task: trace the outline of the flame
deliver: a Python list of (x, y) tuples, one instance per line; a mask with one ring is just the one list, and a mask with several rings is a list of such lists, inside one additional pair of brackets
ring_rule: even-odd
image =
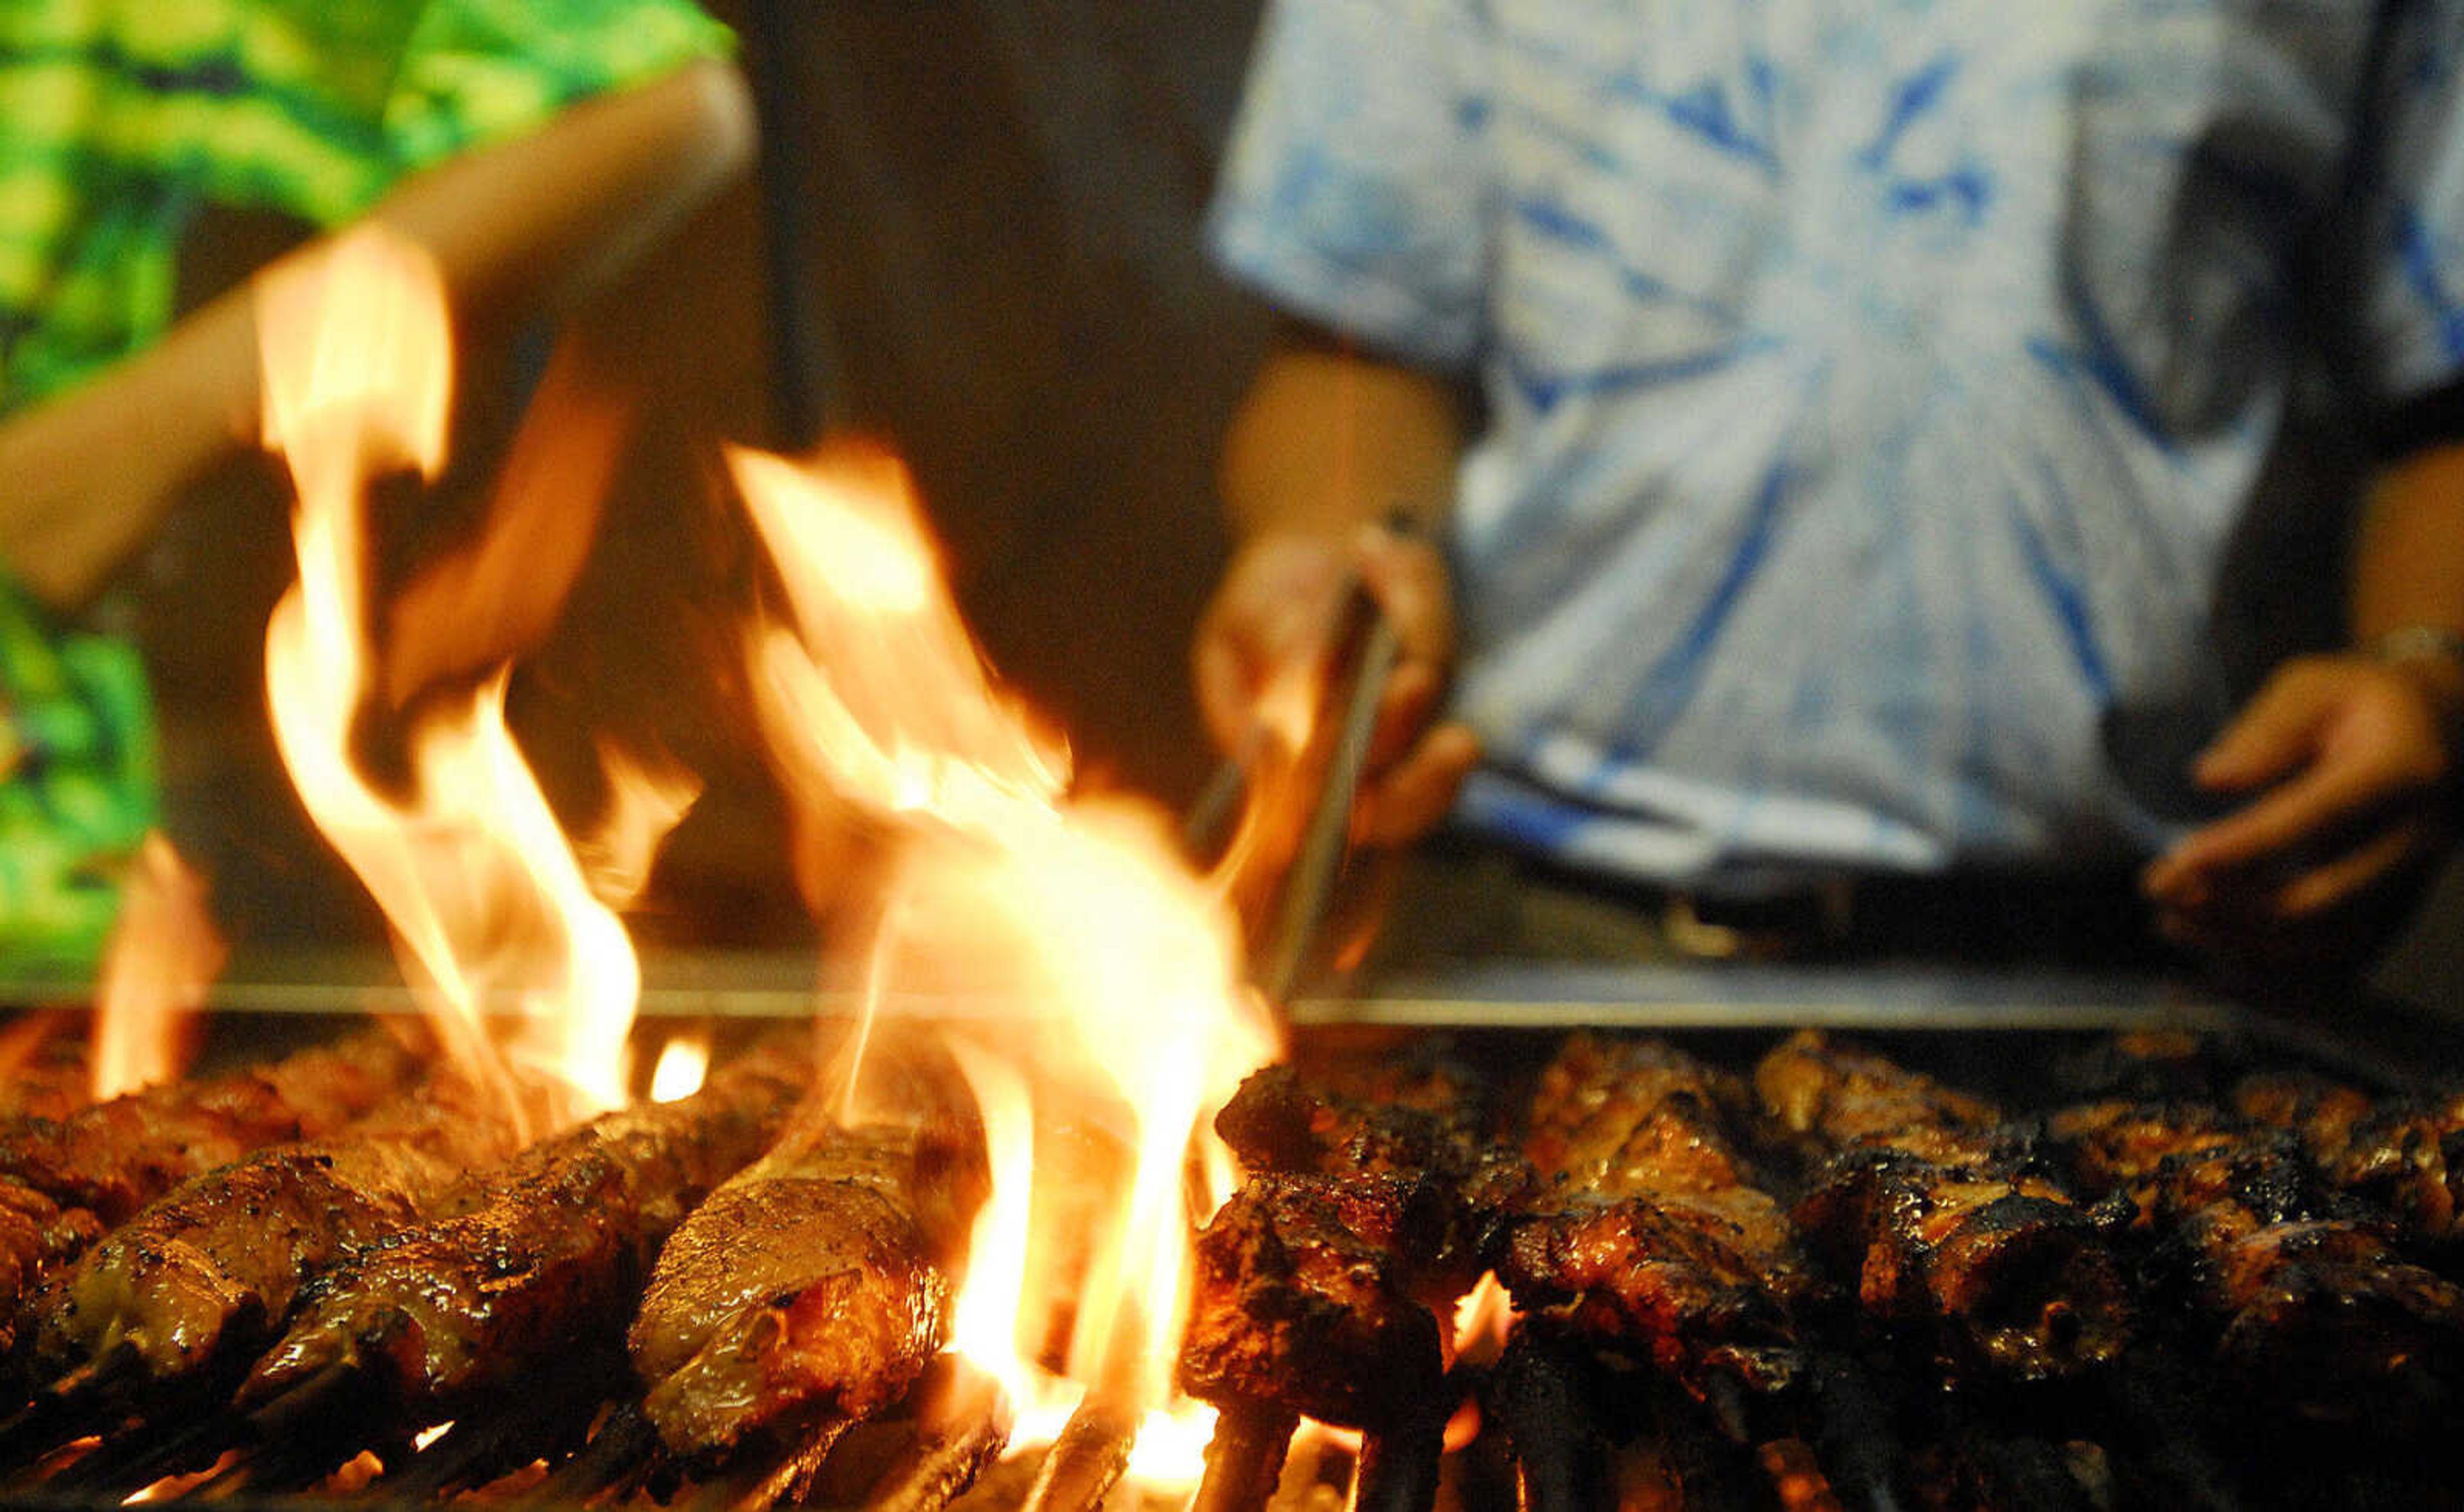
[[(352, 758), (353, 723), (371, 689), (363, 495), (378, 476), (407, 469), (432, 479), (443, 465), (452, 370), (445, 295), (435, 263), (419, 248), (370, 227), (344, 237), (320, 257), (282, 266), (257, 285), (267, 444), (285, 457), (298, 496), (294, 524), (300, 580), (277, 605), (267, 631), (267, 690), (276, 744), (311, 818), (366, 885), (390, 922), (406, 975), (447, 1046), (474, 1077), (496, 1090), (520, 1129), (536, 1125), (517, 1092), (517, 1069), (553, 1071), (571, 1090), (568, 1117), (623, 1103), (625, 1046), (638, 992), (638, 967), (621, 924), (594, 895), (504, 721), (507, 671), (501, 667), (468, 694), (423, 716), (406, 735), (410, 777), (404, 797), (379, 791)], [(508, 1003), (513, 1024), (495, 1036), (486, 1017)]]
[(1516, 1318), (1511, 1296), (1493, 1271), (1484, 1272), (1473, 1287), (1457, 1303), (1447, 1354), (1448, 1364), (1463, 1363), (1484, 1366), (1493, 1364), (1505, 1347)]
[[(956, 1311), (955, 1346), (1010, 1393), (1019, 1449), (1045, 1440), (1090, 1391), (1145, 1427), (1132, 1465), (1149, 1484), (1196, 1480), (1212, 1413), (1172, 1397), (1172, 1358), (1182, 1329), (1192, 1229), (1188, 1177), (1194, 1140), (1221, 1199), (1230, 1169), (1208, 1126), (1240, 1080), (1279, 1048), (1265, 1007), (1242, 981), (1239, 926), (1221, 891), (1180, 862), (1170, 822), (1149, 804), (1072, 791), (1067, 749), (993, 679), (946, 586), (903, 467), (876, 449), (841, 448), (804, 464), (732, 449), (728, 463), (785, 590), (788, 613), (755, 626), (747, 648), (763, 733), (803, 825), (814, 832), (864, 830), (882, 853), (887, 904), (870, 922), (865, 964), (868, 1012), (920, 999), (1003, 1004), (1002, 1021), (974, 1023), (957, 1051), (984, 1118), (996, 1175)], [(1037, 1148), (1037, 1127), (1096, 1130), (1117, 1171), (1104, 1179), (1107, 1211), (1056, 1223), (1046, 1190), (1072, 1163)], [(1051, 1350), (1056, 1317), (1068, 1319), (1066, 1349)]]
[(176, 1077), (184, 1067), (185, 1031), (222, 968), (228, 952), (207, 909), (207, 887), (161, 833), (149, 831), (142, 841), (99, 969), (92, 1042), (91, 1087), (97, 1102)]
[(652, 1073), (649, 1095), (652, 1103), (673, 1103), (698, 1091), (705, 1080), (710, 1061), (711, 1038), (707, 1030), (696, 1033), (680, 1034), (669, 1040), (662, 1048)]

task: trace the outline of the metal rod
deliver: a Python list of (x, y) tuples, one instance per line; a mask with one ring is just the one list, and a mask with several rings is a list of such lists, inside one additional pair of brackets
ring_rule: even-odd
[(1277, 1003), (1287, 1002), (1314, 944), (1347, 851), (1353, 805), (1365, 769), (1383, 692), (1401, 656), (1401, 640), (1395, 625), (1363, 591), (1357, 592), (1354, 612), (1368, 618), (1351, 667), (1351, 680), (1315, 802), (1289, 869), (1258, 977), (1261, 988)]

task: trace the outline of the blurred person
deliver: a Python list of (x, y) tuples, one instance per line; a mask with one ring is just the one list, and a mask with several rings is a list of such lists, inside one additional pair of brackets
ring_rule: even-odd
[[(1270, 0), (1208, 229), (1218, 260), (1288, 317), (1227, 436), (1221, 480), (1239, 543), (1194, 646), (1199, 698), (1215, 739), (1239, 750), (1266, 681), (1317, 650), (1355, 578), (1376, 594), (1403, 637), (1354, 832), (1394, 846), (1443, 826), (1449, 884), (1394, 918), (1479, 954), (1925, 949), (2169, 961), (2150, 928), (2228, 963), (2350, 965), (2383, 942), (2451, 840), (2464, 694), (2464, 6), (2449, 0), (2071, 5)], [(2378, 459), (2345, 579), (2346, 644), (2282, 663), (2234, 708), (2210, 622), (2222, 560), (2308, 373), (2325, 372)]]
[[(666, 234), (750, 161), (752, 111), (723, 27), (679, 0), (0, 0), (0, 965), (78, 968), (91, 960), (114, 913), (123, 864), (156, 816), (155, 734), (144, 671), (133, 646), (97, 627), (96, 602), (201, 475), (259, 441), (258, 361), (250, 290), (242, 288), (174, 319), (182, 237), (206, 205), (281, 213), (330, 231), (374, 220), (435, 256), (464, 335), (484, 343), (586, 296)], [(571, 583), (584, 532), (562, 532), (569, 560), (530, 563), (541, 601)]]

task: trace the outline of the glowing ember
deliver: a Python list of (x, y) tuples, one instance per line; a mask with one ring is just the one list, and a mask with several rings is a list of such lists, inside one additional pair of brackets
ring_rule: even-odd
[(209, 917), (205, 885), (159, 832), (148, 832), (141, 845), (99, 968), (91, 1063), (92, 1095), (99, 1101), (175, 1078), (183, 1068), (187, 1027), (225, 961), (227, 950)]
[[(285, 456), (298, 495), (294, 528), (301, 579), (276, 607), (267, 634), (268, 696), (277, 746), (312, 819), (370, 889), (391, 923), (407, 976), (449, 1048), (529, 1127), (510, 1063), (556, 1072), (573, 1091), (567, 1117), (624, 1101), (624, 1048), (638, 991), (638, 967), (621, 925), (593, 893), (504, 721), (505, 674), (501, 669), (407, 733), (410, 778), (404, 798), (379, 791), (352, 760), (352, 728), (369, 686), (363, 495), (374, 478), (407, 468), (431, 478), (442, 465), (452, 366), (444, 295), (434, 264), (418, 249), (372, 229), (347, 236), (326, 255), (259, 282), (267, 443)], [(499, 1038), (483, 1017), (502, 1006), (515, 1016)]]
[[(754, 452), (731, 452), (731, 467), (787, 590), (792, 621), (758, 626), (748, 648), (766, 738), (808, 828), (864, 827), (886, 853), (886, 905), (867, 945), (868, 1001), (882, 1007), (929, 997), (1001, 1006), (1000, 1021), (975, 1020), (958, 1051), (985, 1121), (996, 1178), (957, 1309), (956, 1346), (1008, 1391), (1019, 1417), (1014, 1448), (1045, 1441), (1089, 1391), (1147, 1420), (1132, 1466), (1148, 1484), (1195, 1483), (1210, 1413), (1186, 1402), (1171, 1412), (1171, 1365), (1184, 1312), (1193, 1203), (1186, 1188), (1193, 1140), (1211, 1145), (1210, 1120), (1243, 1077), (1278, 1049), (1265, 1007), (1243, 983), (1238, 925), (1221, 893), (1178, 860), (1170, 822), (1150, 805), (1071, 793), (1067, 752), (995, 685), (941, 579), (903, 469), (876, 450), (843, 450), (803, 467)], [(1106, 1212), (1045, 1192), (1072, 1165), (1035, 1148), (1038, 1126), (1100, 1131)], [(1023, 1347), (1049, 1346), (1066, 1319), (1066, 1379), (1023, 1359)], [(1229, 1160), (1217, 1149), (1205, 1164), (1228, 1182)]]

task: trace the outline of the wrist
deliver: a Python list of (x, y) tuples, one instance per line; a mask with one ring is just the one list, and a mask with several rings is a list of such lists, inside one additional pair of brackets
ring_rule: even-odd
[(2443, 624), (2416, 623), (2392, 628), (2363, 639), (2356, 649), (2374, 664), (2405, 678), (2431, 705), (2451, 756), (2464, 756), (2464, 632)]

